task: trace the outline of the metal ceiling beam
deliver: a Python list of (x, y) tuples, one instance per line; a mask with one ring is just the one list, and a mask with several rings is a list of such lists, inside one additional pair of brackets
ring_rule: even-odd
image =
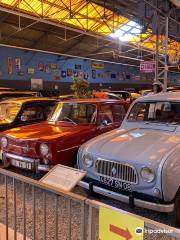
[[(79, 33), (89, 36), (99, 39), (105, 40), (113, 43), (117, 44), (120, 42), (118, 41), (113, 39), (106, 36), (103, 36), (100, 34), (89, 31), (83, 31), (82, 29), (78, 29), (70, 26), (65, 25), (61, 23), (58, 23), (41, 18), (24, 13), (20, 12), (10, 9), (3, 7), (0, 6), (0, 11), (3, 11), (9, 13), (29, 19), (42, 23), (43, 23), (54, 26), (67, 29), (68, 30)], [(135, 45), (126, 43), (125, 42), (121, 42), (121, 45), (127, 46), (133, 49), (137, 49), (137, 47)], [(151, 53), (152, 51), (147, 49), (143, 49), (143, 51)]]

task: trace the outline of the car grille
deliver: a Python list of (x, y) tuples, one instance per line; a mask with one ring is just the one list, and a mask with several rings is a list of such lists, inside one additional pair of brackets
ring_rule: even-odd
[(126, 164), (100, 159), (99, 158), (96, 162), (95, 166), (95, 170), (99, 175), (103, 175), (103, 176), (115, 178), (115, 179), (119, 180), (133, 184), (137, 184), (138, 183), (138, 179), (136, 170), (133, 166)]
[(8, 144), (7, 151), (15, 154), (26, 156), (36, 157), (37, 153), (36, 155), (35, 146), (35, 142), (30, 142), (22, 140), (12, 139), (13, 138), (8, 138)]

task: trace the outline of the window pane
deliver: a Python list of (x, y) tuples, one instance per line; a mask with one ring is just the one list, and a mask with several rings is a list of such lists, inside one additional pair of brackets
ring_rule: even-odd
[(114, 105), (114, 121), (116, 122), (120, 122), (124, 119), (125, 115), (125, 110), (123, 105)]
[(40, 120), (44, 120), (44, 116), (43, 109), (40, 107), (28, 107), (30, 108), (26, 108), (23, 112), (21, 116), (21, 121), (25, 122), (30, 121)]
[(102, 106), (99, 114), (100, 119), (100, 123), (102, 123), (106, 121), (107, 124), (109, 124), (113, 123), (113, 119), (112, 106), (107, 104), (107, 105)]
[(138, 103), (134, 105), (128, 117), (128, 120), (131, 121), (155, 121), (164, 123), (168, 123), (179, 124), (180, 122), (180, 103), (176, 102), (151, 102), (149, 103)]

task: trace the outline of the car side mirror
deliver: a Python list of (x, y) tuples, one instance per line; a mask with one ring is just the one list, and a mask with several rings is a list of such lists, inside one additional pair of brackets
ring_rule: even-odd
[(108, 124), (107, 120), (103, 120), (101, 124), (103, 126), (107, 126)]

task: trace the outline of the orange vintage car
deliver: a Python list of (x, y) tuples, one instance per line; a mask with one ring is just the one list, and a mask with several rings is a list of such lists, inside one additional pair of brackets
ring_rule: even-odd
[(13, 129), (3, 132), (0, 139), (2, 152), (2, 159), (5, 166), (9, 165), (28, 170), (37, 171), (47, 171), (54, 165), (59, 163), (70, 166), (75, 165), (77, 152), (81, 144), (96, 136), (119, 127), (125, 115), (127, 108), (126, 102), (122, 101), (104, 99), (85, 99), (81, 100), (76, 99), (64, 101), (59, 103), (52, 114), (47, 121), (41, 123)]

